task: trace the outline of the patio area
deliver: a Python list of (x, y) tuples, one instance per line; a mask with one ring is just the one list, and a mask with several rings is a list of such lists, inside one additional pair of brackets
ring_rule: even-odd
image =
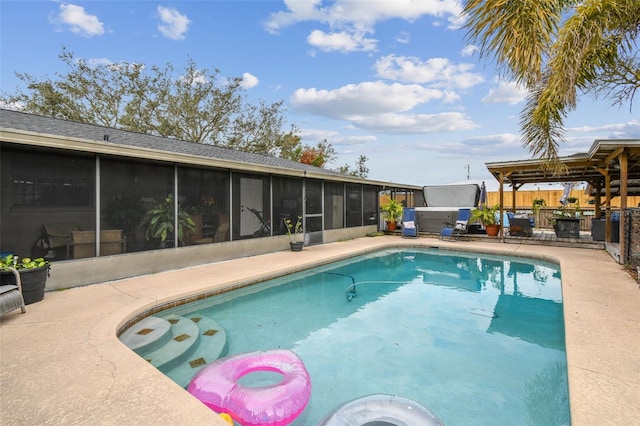
[(26, 315), (17, 310), (0, 318), (0, 387), (2, 394), (0, 405), (0, 423), (4, 425), (42, 424), (61, 425), (122, 425), (228, 425), (206, 407), (121, 343), (115, 334), (127, 321), (157, 305), (179, 298), (265, 279), (381, 248), (404, 246), (417, 246), (529, 257), (560, 263), (562, 271), (565, 327), (572, 425), (611, 424), (634, 425), (640, 417), (640, 294), (637, 282), (604, 250), (554, 246), (510, 239), (504, 245), (485, 238), (446, 242), (430, 237), (404, 239), (397, 236), (371, 237), (306, 247), (301, 253), (282, 251), (71, 289), (46, 293), (44, 301), (27, 306)]

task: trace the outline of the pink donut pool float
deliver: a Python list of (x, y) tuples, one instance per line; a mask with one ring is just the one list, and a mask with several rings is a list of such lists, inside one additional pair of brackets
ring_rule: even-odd
[[(194, 375), (187, 388), (188, 391), (206, 405), (218, 413), (225, 412), (242, 425), (264, 425), (285, 426), (294, 421), (304, 410), (309, 400), (311, 392), (311, 384), (309, 375), (301, 359), (293, 351), (280, 349), (239, 354), (219, 359), (211, 363)], [(281, 374), (284, 378), (279, 382), (272, 385), (257, 387), (244, 386), (238, 382), (242, 377), (253, 372), (273, 372)]]

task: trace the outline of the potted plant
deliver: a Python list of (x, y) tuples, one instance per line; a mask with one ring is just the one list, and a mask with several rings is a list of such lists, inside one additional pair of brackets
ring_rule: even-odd
[(488, 236), (497, 236), (500, 228), (498, 216), (499, 204), (491, 207), (484, 205), (479, 208), (472, 211), (471, 215), (470, 222), (480, 221), (485, 226), (486, 230)]
[[(174, 231), (174, 214), (175, 208), (173, 194), (169, 194), (164, 201), (158, 202), (156, 206), (147, 212), (142, 223), (147, 225), (146, 240), (159, 240), (161, 247), (164, 247), (166, 240)], [(186, 210), (179, 205), (178, 208), (178, 229), (176, 234), (179, 244), (182, 243), (185, 231), (196, 232), (196, 225)]]
[(554, 211), (551, 221), (556, 236), (560, 238), (579, 238), (580, 234), (580, 218), (582, 210), (581, 209), (578, 202), (576, 201), (577, 205), (573, 206), (569, 206), (569, 202), (560, 206), (559, 209)]
[(142, 218), (145, 214), (144, 208), (137, 197), (125, 197), (117, 196), (112, 199), (104, 209), (103, 214), (108, 223), (116, 229), (122, 229), (126, 235), (132, 235), (135, 231)]
[(4, 258), (0, 258), (0, 285), (16, 285), (16, 278), (9, 268), (15, 268), (19, 273), (22, 289), (23, 298), (26, 305), (43, 300), (45, 289), (47, 279), (50, 273), (50, 263), (42, 258), (31, 259), (26, 257), (21, 260), (16, 256), (10, 254)]
[(532, 212), (534, 216), (535, 217), (538, 213), (542, 207), (546, 206), (546, 201), (543, 199), (534, 199), (532, 205)]
[(302, 251), (304, 244), (301, 238), (303, 233), (302, 216), (298, 216), (298, 218), (295, 224), (288, 218), (284, 219), (284, 223), (286, 227), (288, 236), (290, 240), (290, 245), (291, 251)]
[(387, 225), (387, 231), (395, 231), (397, 222), (402, 218), (403, 212), (403, 205), (395, 200), (391, 198), (389, 201), (381, 206), (381, 211), (385, 214), (385, 218)]

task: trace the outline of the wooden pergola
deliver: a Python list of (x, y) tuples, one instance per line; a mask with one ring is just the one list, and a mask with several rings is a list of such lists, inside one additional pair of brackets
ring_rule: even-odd
[[(537, 159), (486, 163), (488, 169), (500, 184), (499, 197), (501, 218), (503, 213), (504, 197), (504, 184), (512, 186), (513, 207), (515, 205), (516, 191), (526, 183), (573, 182), (588, 182), (595, 200), (595, 217), (601, 217), (601, 206), (605, 207), (605, 241), (611, 242), (611, 199), (616, 196), (620, 197), (621, 220), (627, 205), (627, 196), (640, 195), (640, 139), (620, 139), (618, 140), (596, 140), (587, 153), (580, 153), (560, 158), (563, 169), (560, 173), (554, 173), (545, 168), (546, 162)], [(626, 241), (625, 220), (620, 221), (620, 237), (621, 259), (625, 259)], [(505, 231), (501, 229), (501, 238)]]

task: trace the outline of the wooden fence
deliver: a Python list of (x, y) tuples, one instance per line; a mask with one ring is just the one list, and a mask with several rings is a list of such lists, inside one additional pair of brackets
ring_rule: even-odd
[[(535, 216), (531, 214), (534, 218), (536, 228), (545, 229), (553, 229), (553, 222), (555, 214), (558, 210), (557, 208), (541, 208)], [(579, 213), (580, 223), (580, 231), (591, 231), (591, 222), (595, 217), (595, 210), (592, 208), (581, 209)], [(565, 209), (564, 212), (574, 215), (575, 213), (575, 209)], [(518, 211), (522, 213), (530, 211)]]
[[(543, 190), (521, 191), (516, 192), (515, 209), (516, 213), (529, 215), (533, 218), (532, 209), (534, 199), (541, 199), (545, 201), (545, 207), (541, 208), (534, 218), (536, 227), (543, 229), (552, 229), (554, 212), (560, 208), (560, 200), (565, 192), (561, 190)], [(593, 198), (584, 193), (584, 190), (576, 190), (571, 191), (569, 196), (578, 199), (574, 206), (578, 206), (581, 211), (580, 229), (583, 231), (591, 231), (591, 219), (595, 218), (595, 206), (589, 202), (593, 202)], [(504, 209), (510, 211), (514, 210), (512, 204), (512, 191), (504, 191)], [(487, 192), (487, 204), (492, 206), (499, 203), (499, 192)], [(629, 196), (627, 199), (627, 206), (630, 207), (640, 206), (640, 196)], [(619, 211), (620, 201), (620, 197), (616, 197), (611, 200), (612, 212)], [(380, 204), (387, 202), (389, 198), (387, 194), (382, 194), (380, 198)], [(405, 194), (396, 194), (396, 200), (406, 202)], [(575, 209), (566, 208), (565, 211), (569, 213), (574, 213)], [(602, 213), (604, 215), (604, 206), (601, 207)]]
[[(536, 190), (532, 191), (516, 191), (516, 209), (531, 209), (534, 199), (541, 199), (545, 201), (545, 205), (550, 208), (558, 208), (564, 192), (563, 190)], [(569, 196), (577, 199), (579, 206), (583, 209), (593, 208), (592, 202), (593, 198), (584, 193), (584, 190), (572, 190)], [(487, 192), (487, 200), (489, 205), (494, 205), (499, 203), (499, 192)], [(512, 208), (512, 191), (504, 191), (504, 206), (507, 210)], [(636, 207), (640, 201), (640, 196), (628, 196), (627, 201), (627, 207)], [(611, 200), (611, 207), (620, 207), (620, 198), (616, 197)], [(601, 200), (604, 201), (604, 196)]]

